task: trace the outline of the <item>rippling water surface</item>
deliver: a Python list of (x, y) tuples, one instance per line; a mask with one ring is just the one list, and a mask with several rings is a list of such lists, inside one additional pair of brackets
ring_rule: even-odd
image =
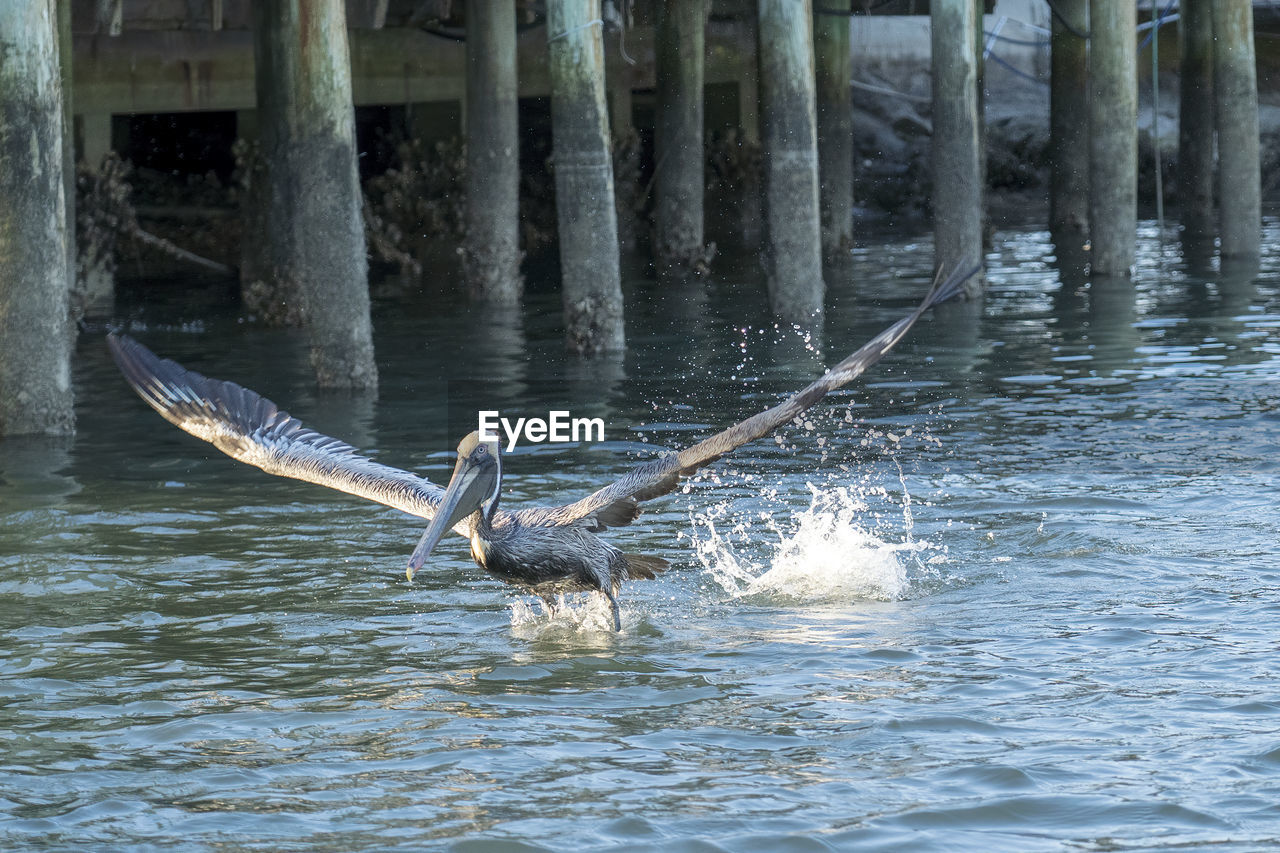
[[(1135, 286), (1062, 284), (1046, 234), (1011, 230), (996, 235), (985, 304), (932, 316), (869, 376), (795, 425), (728, 458), (610, 539), (673, 564), (664, 578), (624, 588), (622, 634), (606, 631), (607, 611), (584, 597), (551, 612), (481, 574), (460, 539), (446, 540), (412, 586), (402, 568), (424, 524), (394, 511), (243, 467), (166, 424), (134, 397), (109, 363), (100, 333), (80, 337), (75, 374), (80, 432), (73, 443), (0, 443), (0, 846), (37, 848), (401, 849), (520, 850), (1126, 849), (1212, 846), (1253, 850), (1280, 841), (1280, 498), (1280, 270), (1268, 259), (1259, 274), (1188, 273), (1177, 248), (1145, 234)], [(562, 355), (552, 282), (532, 275), (526, 320), (472, 317), (453, 299), (384, 297), (375, 317), (382, 392), (376, 400), (319, 394), (308, 383), (301, 340), (179, 301), (143, 306), (126, 292), (120, 316), (143, 342), (199, 371), (254, 387), (312, 425), (398, 465), (446, 480), (459, 427), (482, 403), (525, 416), (560, 407), (607, 422), (604, 445), (523, 447), (505, 460), (507, 505), (578, 498), (655, 448), (681, 446), (793, 392), (908, 309), (926, 288), (931, 246), (904, 242), (857, 251), (832, 290), (825, 334), (807, 337), (768, 320), (750, 262), (725, 261), (711, 282), (680, 289), (634, 277), (628, 286), (630, 350), (620, 359), (580, 364)]]

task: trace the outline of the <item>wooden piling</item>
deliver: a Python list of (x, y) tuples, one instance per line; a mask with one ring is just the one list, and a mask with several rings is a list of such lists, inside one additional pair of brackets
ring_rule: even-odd
[(608, 138), (601, 11), (599, 0), (547, 0), (548, 51), (552, 94), (553, 159), (567, 345), (571, 351), (583, 354), (622, 349), (625, 344), (616, 215)]
[(511, 305), (519, 302), (523, 288), (519, 268), (521, 256), (519, 245), (519, 159), (515, 0), (466, 0), (466, 130), (467, 140), (465, 271), (470, 296), (477, 301)]
[(1253, 257), (1260, 253), (1261, 220), (1258, 102), (1252, 0), (1211, 0), (1214, 38), (1214, 76), (1215, 108), (1218, 150), (1218, 178), (1220, 254), (1224, 257)]
[(1088, 92), (1088, 70), (1087, 66), (1088, 0), (1057, 0), (1057, 14), (1052, 15), (1049, 154), (1050, 166), (1050, 229), (1056, 243), (1070, 242), (1080, 245), (1087, 239), (1089, 191)]
[(765, 266), (772, 312), (791, 323), (810, 324), (821, 323), (825, 291), (821, 262), (821, 228), (819, 211), (811, 0), (758, 0), (759, 80), (765, 166)]
[(745, 46), (749, 45), (758, 51), (759, 39), (758, 20), (746, 19), (740, 25), (747, 31), (743, 38), (744, 46), (741, 52), (738, 76), (738, 128), (742, 139), (749, 144), (758, 145), (762, 143), (760, 112), (759, 60), (757, 54)]
[[(610, 147), (613, 166), (613, 183), (619, 250), (624, 255), (634, 252), (642, 229), (641, 220), (645, 204), (640, 195), (649, 189), (648, 181), (641, 187), (642, 142), (634, 125), (632, 88), (634, 66), (628, 64), (620, 54), (615, 54), (611, 61), (606, 61), (606, 83), (609, 106)], [(646, 214), (644, 228), (648, 229), (648, 218)]]
[(1095, 276), (1128, 276), (1135, 259), (1136, 225), (1137, 141), (1136, 8), (1132, 0), (1090, 0), (1090, 189), (1089, 215), (1092, 271)]
[(1214, 39), (1211, 0), (1181, 0), (1179, 26), (1181, 55), (1180, 64), (1180, 91), (1178, 181), (1177, 194), (1184, 239), (1194, 243), (1209, 243), (1212, 239), (1216, 223), (1214, 217)]
[(932, 149), (935, 268), (948, 272), (977, 265), (982, 260), (982, 173), (978, 107), (976, 33), (976, 8), (973, 0), (933, 0), (930, 7), (931, 24), (933, 141)]
[[(985, 101), (986, 46), (987, 40), (984, 24), (986, 0), (973, 0), (975, 15), (974, 38), (974, 54), (976, 71), (975, 90), (975, 101), (977, 117), (979, 175), (978, 191), (979, 195), (979, 227), (983, 242), (983, 250), (990, 248), (993, 233), (989, 226), (989, 218), (986, 206), (986, 188), (988, 184), (987, 137)], [(975, 292), (981, 288), (984, 278), (975, 277), (965, 284), (968, 291)]]
[(736, 136), (739, 161), (742, 165), (732, 212), (743, 247), (754, 248), (761, 245), (763, 225), (763, 162), (759, 155), (761, 151), (761, 138), (757, 16), (746, 15), (737, 22), (738, 90), (738, 124)]
[(655, 211), (654, 252), (659, 271), (677, 273), (686, 272), (705, 256), (704, 233), (704, 157), (703, 138), (704, 116), (704, 33), (707, 10), (705, 0), (661, 0), (656, 21)]
[(248, 307), (268, 317), (296, 317), (308, 331), (312, 365), (320, 387), (376, 389), (361, 192), (357, 171), (349, 55), (344, 0), (262, 0), (253, 4), (257, 100), (262, 161), (260, 195), (264, 228), (256, 235), (266, 239), (264, 276), (245, 290)]
[(816, 69), (816, 120), (823, 250), (828, 254), (840, 253), (850, 248), (853, 242), (853, 196), (854, 162), (851, 83), (852, 74), (851, 29), (849, 2), (827, 3), (816, 14), (814, 20), (814, 45)]
[(632, 82), (628, 70), (624, 68), (619, 68), (615, 76), (610, 80), (609, 91), (609, 110), (611, 135), (616, 138), (634, 131), (633, 114)]
[[(115, 303), (116, 251), (118, 236), (111, 224), (92, 214), (87, 221), (84, 246), (77, 243), (71, 296), (73, 317), (107, 318), (112, 315)], [(76, 123), (77, 135), (84, 143), (80, 146), (81, 161), (87, 173), (85, 186), (77, 187), (76, 198), (84, 196), (88, 205), (100, 204), (123, 187), (128, 167), (113, 154), (110, 142), (111, 115), (82, 115)]]
[(21, 3), (0, 3), (0, 165), (0, 267), (5, 271), (0, 277), (0, 437), (27, 434), (66, 434), (75, 431), (70, 366), (73, 339), (69, 319), (69, 283), (67, 247), (67, 223), (63, 181), (63, 109), (56, 0), (31, 0)]
[(632, 88), (634, 84), (633, 73), (635, 66), (629, 65), (621, 55), (615, 54), (612, 61), (606, 62), (606, 81), (609, 105), (610, 147), (613, 166), (613, 183), (619, 250), (624, 255), (634, 252), (642, 229), (641, 218), (645, 219), (644, 229), (648, 230), (648, 217), (643, 211), (645, 203), (641, 196), (649, 190), (647, 180), (642, 188), (641, 176), (642, 142), (634, 124)]
[(76, 166), (73, 97), (73, 47), (71, 3), (55, 1), (57, 9), (58, 45), (61, 92), (62, 122), (62, 164), (63, 192), (66, 227), (66, 244), (68, 287), (68, 294), (76, 292)]

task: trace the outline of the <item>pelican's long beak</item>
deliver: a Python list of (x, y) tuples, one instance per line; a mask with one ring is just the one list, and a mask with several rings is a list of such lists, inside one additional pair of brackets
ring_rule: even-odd
[(459, 457), (451, 479), (435, 515), (410, 558), (406, 572), (407, 579), (411, 581), (444, 534), (460, 521), (478, 510), (486, 499), (490, 497), (496, 485), (496, 465), (474, 465), (468, 457)]

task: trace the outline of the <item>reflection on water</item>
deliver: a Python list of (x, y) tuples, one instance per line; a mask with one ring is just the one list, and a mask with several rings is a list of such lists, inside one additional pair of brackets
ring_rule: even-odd
[(73, 441), (67, 438), (21, 436), (5, 440), (4, 454), (0, 456), (0, 496), (1, 506), (11, 507), (15, 510), (30, 509), (40, 505), (57, 504), (77, 491), (79, 487), (74, 478), (67, 473)]
[[(461, 539), (447, 540), (411, 586), (401, 570), (423, 523), (386, 509), (240, 466), (161, 421), (126, 389), (95, 334), (80, 339), (76, 375), (80, 432), (74, 441), (0, 443), (0, 793), (5, 847), (383, 849), (510, 841), (513, 849), (860, 849), (1268, 846), (1280, 833), (1276, 812), (1280, 678), (1275, 674), (1280, 380), (1280, 280), (1274, 262), (1215, 270), (1144, 225), (1135, 283), (1089, 280), (1071, 249), (1030, 230), (996, 235), (985, 302), (940, 310), (867, 377), (772, 438), (743, 449), (608, 537), (625, 550), (667, 558), (671, 572), (622, 591), (624, 633), (613, 635), (598, 598), (571, 597), (550, 611), (480, 574)], [(348, 440), (384, 462), (447, 478), (459, 427), (481, 405), (539, 417), (555, 406), (607, 421), (603, 445), (526, 445), (505, 459), (506, 503), (541, 504), (582, 496), (660, 447), (680, 446), (779, 400), (907, 311), (927, 287), (933, 254), (927, 241), (861, 247), (828, 269), (829, 313), (817, 335), (774, 323), (753, 258), (721, 254), (713, 278), (687, 283), (628, 280), (628, 351), (586, 363), (564, 354), (554, 284), (532, 275), (524, 314), (489, 315), (443, 295), (377, 307), (380, 396), (321, 395), (309, 385), (302, 337), (255, 327), (204, 306), (126, 300), (119, 319), (160, 353), (259, 390), (314, 427)]]

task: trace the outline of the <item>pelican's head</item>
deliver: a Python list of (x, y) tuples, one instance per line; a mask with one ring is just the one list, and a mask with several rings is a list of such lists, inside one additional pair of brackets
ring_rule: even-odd
[(431, 522), (411, 556), (406, 573), (407, 578), (411, 580), (445, 532), (467, 517), (479, 512), (489, 519), (497, 505), (501, 483), (500, 449), (498, 440), (483, 441), (478, 431), (473, 431), (459, 442), (457, 460), (453, 474)]

